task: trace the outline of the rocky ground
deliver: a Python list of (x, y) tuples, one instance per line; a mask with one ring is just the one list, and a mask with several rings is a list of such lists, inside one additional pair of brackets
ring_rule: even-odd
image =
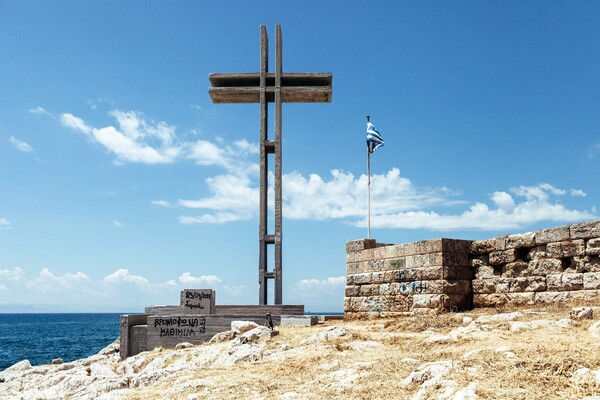
[(174, 350), (157, 349), (120, 361), (117, 344), (111, 345), (96, 355), (69, 363), (31, 367), (28, 361), (23, 361), (0, 373), (0, 399), (324, 399), (328, 398), (351, 399), (600, 399), (600, 308), (591, 309), (593, 318), (587, 319), (586, 311), (572, 317), (570, 308), (507, 310), (488, 309), (464, 313), (432, 315), (409, 315), (365, 321), (332, 321), (312, 327), (280, 327), (276, 336), (265, 328), (246, 323), (235, 324), (232, 330), (212, 339), (212, 343), (196, 346), (184, 345)]

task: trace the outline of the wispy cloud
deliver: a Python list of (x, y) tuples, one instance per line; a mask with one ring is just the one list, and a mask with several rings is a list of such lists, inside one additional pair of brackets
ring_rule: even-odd
[(593, 145), (588, 149), (588, 158), (593, 158), (598, 154), (600, 154), (600, 143), (597, 143)]
[(103, 146), (117, 157), (115, 163), (133, 162), (151, 164), (161, 164), (173, 162), (178, 156), (181, 151), (181, 147), (173, 144), (175, 137), (175, 128), (163, 122), (147, 122), (143, 114), (132, 111), (128, 112), (113, 111), (109, 114), (116, 119), (118, 124), (118, 129), (112, 126), (97, 129), (88, 125), (81, 119), (69, 113), (63, 113), (60, 118), (62, 125), (84, 134), (91, 140)]
[(6, 229), (10, 229), (12, 226), (9, 220), (5, 218), (0, 218), (0, 230)]
[(49, 116), (49, 117), (54, 118), (54, 117), (50, 112), (46, 111), (43, 107), (39, 106), (27, 110), (33, 114)]
[(15, 138), (14, 136), (9, 137), (9, 141), (13, 146), (16, 150), (27, 153), (28, 152), (33, 152), (33, 148), (28, 144)]
[[(371, 226), (379, 228), (410, 229), (426, 229), (440, 231), (463, 230), (500, 230), (522, 228), (543, 221), (567, 223), (596, 218), (595, 211), (570, 209), (558, 200), (569, 195), (579, 197), (586, 195), (581, 189), (563, 190), (547, 183), (530, 186), (520, 185), (505, 191), (496, 191), (489, 195), (489, 203), (481, 202), (472, 203), (459, 199), (457, 193), (445, 187), (417, 187), (408, 179), (401, 176), (396, 167), (386, 173), (372, 176), (372, 203)], [(331, 176), (327, 180), (316, 174), (305, 176), (297, 172), (284, 175), (283, 180), (284, 193), (283, 202), (285, 218), (303, 220), (329, 220), (336, 219), (355, 226), (363, 227), (367, 225), (365, 213), (367, 177), (363, 175), (356, 177), (350, 173), (332, 169)], [(207, 179), (207, 185), (212, 195), (198, 200), (181, 200), (177, 203), (182, 207), (206, 210), (199, 216), (186, 215), (179, 218), (181, 223), (224, 223), (255, 217), (258, 204), (258, 187), (248, 176), (226, 175)], [(461, 213), (444, 213), (443, 209), (465, 208)]]
[(323, 279), (309, 278), (301, 280), (287, 288), (286, 297), (291, 304), (304, 304), (307, 311), (337, 311), (333, 308), (341, 309), (341, 305), (343, 304), (344, 290), (346, 282), (346, 276), (340, 276), (330, 277)]
[[(153, 281), (147, 277), (130, 271), (126, 268), (120, 268), (96, 280), (82, 272), (69, 272), (58, 274), (47, 268), (28, 272), (19, 267), (0, 269), (0, 291), (11, 299), (11, 303), (42, 305), (48, 304), (48, 299), (51, 295), (54, 303), (66, 310), (83, 311), (115, 311), (140, 312), (146, 306), (156, 304), (179, 304), (180, 290), (192, 288), (209, 288), (217, 290), (217, 304), (247, 304), (255, 299), (256, 291), (240, 284), (225, 283), (221, 277), (213, 274), (196, 275), (189, 272), (182, 272), (163, 282)], [(285, 289), (286, 300), (292, 304), (306, 304), (307, 310), (331, 311), (335, 308), (341, 309), (344, 293), (345, 277), (341, 275), (318, 279), (309, 277), (290, 284)]]
[(126, 226), (125, 225), (119, 221), (117, 220), (113, 220), (112, 222), (114, 227), (118, 228), (122, 228)]
[(154, 282), (144, 276), (133, 273), (125, 268), (120, 268), (96, 281), (83, 272), (57, 274), (44, 267), (37, 273), (28, 273), (18, 267), (14, 268), (0, 269), (0, 291), (9, 295), (11, 302), (40, 305), (47, 304), (48, 296), (59, 293), (61, 296), (55, 296), (53, 302), (67, 309), (76, 309), (80, 311), (101, 310), (105, 311), (118, 310), (140, 311), (145, 306), (153, 304), (179, 304), (179, 291), (186, 288), (203, 287), (215, 289), (220, 293), (220, 303), (238, 304), (248, 302), (249, 291), (242, 285), (235, 286), (225, 285), (219, 276), (210, 274), (196, 276), (188, 272), (181, 273), (176, 277), (165, 282)]

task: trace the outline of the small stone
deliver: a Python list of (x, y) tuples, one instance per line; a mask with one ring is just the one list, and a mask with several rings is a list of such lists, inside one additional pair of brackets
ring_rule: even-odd
[(191, 343), (187, 342), (184, 342), (176, 344), (175, 348), (176, 350), (189, 348), (195, 346)]
[(593, 311), (591, 307), (578, 307), (572, 309), (570, 315), (571, 319), (577, 320), (588, 319), (592, 319), (593, 317)]
[(63, 363), (63, 362), (62, 358), (57, 358), (52, 360), (51, 364), (55, 365), (59, 365)]

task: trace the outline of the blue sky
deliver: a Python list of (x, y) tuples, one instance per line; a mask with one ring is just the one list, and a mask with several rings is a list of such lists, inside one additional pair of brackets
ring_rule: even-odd
[(308, 311), (341, 311), (345, 270), (345, 241), (366, 237), (366, 182), (365, 115), (370, 115), (386, 143), (372, 155), (372, 237), (381, 242), (400, 243), (442, 237), (481, 239), (598, 218), (600, 159), (600, 2), (532, 1), (322, 2), (158, 1), (2, 1), (0, 9), (0, 303), (6, 311), (21, 305), (64, 311), (141, 311), (145, 305), (177, 303), (182, 288), (216, 288), (219, 304), (258, 302), (258, 152), (258, 105), (213, 105), (207, 93), (209, 72), (256, 72), (259, 67), (259, 24), (266, 24), (273, 53), (275, 24), (282, 24), (284, 72), (333, 72), (333, 103), (287, 104), (283, 106), (284, 238), (283, 261), (284, 303), (305, 304)]

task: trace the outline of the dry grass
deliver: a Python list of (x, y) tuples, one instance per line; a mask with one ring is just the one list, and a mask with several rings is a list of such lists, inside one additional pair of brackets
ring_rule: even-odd
[[(509, 322), (490, 323), (490, 336), (475, 340), (467, 338), (448, 343), (429, 343), (426, 339), (432, 332), (445, 334), (458, 327), (464, 326), (463, 319), (504, 312), (521, 311), (524, 315), (518, 321), (557, 320), (569, 317), (570, 306), (554, 306), (523, 309), (510, 308), (479, 310), (467, 313), (444, 313), (433, 316), (410, 316), (362, 321), (336, 321), (310, 328), (280, 328), (280, 334), (268, 343), (264, 351), (276, 349), (285, 344), (292, 348), (285, 352), (285, 357), (266, 360), (256, 364), (237, 365), (227, 368), (209, 368), (190, 372), (187, 380), (198, 382), (188, 389), (168, 398), (185, 399), (197, 393), (197, 398), (228, 399), (277, 399), (287, 393), (298, 393), (298, 398), (319, 399), (410, 399), (419, 389), (418, 385), (404, 387), (402, 381), (422, 363), (446, 360), (454, 361), (455, 368), (444, 378), (455, 382), (458, 388), (463, 388), (476, 381), (476, 395), (482, 399), (580, 399), (587, 396), (600, 395), (600, 386), (592, 379), (573, 380), (574, 373), (581, 368), (600, 369), (600, 351), (598, 342), (586, 330), (594, 321), (577, 322), (567, 329), (543, 328), (511, 332)], [(330, 325), (340, 326), (353, 333), (352, 338), (331, 340), (317, 345), (299, 346), (300, 342), (309, 335)], [(165, 398), (164, 394), (181, 376), (174, 376), (163, 380), (150, 387), (141, 388), (129, 397), (133, 399)], [(443, 392), (445, 384), (433, 388), (426, 398), (433, 398)]]

